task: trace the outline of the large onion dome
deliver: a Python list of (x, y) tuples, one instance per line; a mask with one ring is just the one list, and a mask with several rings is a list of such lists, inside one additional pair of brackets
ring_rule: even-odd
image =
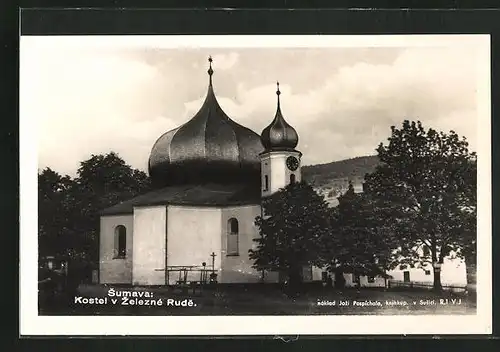
[(219, 105), (215, 96), (212, 83), (212, 59), (209, 57), (210, 67), (208, 71), (209, 77), (209, 85), (205, 101), (198, 112), (187, 122), (179, 127), (165, 133), (155, 143), (150, 154), (148, 167), (150, 176), (154, 184), (159, 187), (183, 184), (198, 184), (215, 183), (219, 184), (250, 183), (260, 183), (260, 164), (259, 155), (263, 150), (259, 135), (229, 118)]
[(271, 124), (264, 129), (261, 134), (261, 141), (266, 151), (281, 150), (292, 150), (298, 145), (298, 135), (295, 129), (285, 121), (280, 108), (280, 98), (279, 81), (277, 84), (277, 109), (275, 117)]

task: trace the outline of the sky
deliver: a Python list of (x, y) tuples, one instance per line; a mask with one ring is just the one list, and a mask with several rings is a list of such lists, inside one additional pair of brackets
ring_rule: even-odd
[(323, 163), (364, 155), (374, 155), (378, 144), (388, 140), (391, 125), (400, 125), (404, 119), (423, 121), (424, 127), (445, 131), (454, 130), (469, 141), (471, 150), (477, 150), (478, 104), (477, 92), (484, 88), (478, 79), (481, 62), (480, 47), (470, 40), (454, 40), (447, 44), (386, 46), (380, 45), (316, 47), (228, 47), (192, 46), (177, 47), (147, 44), (141, 45), (101, 45), (99, 37), (86, 38), (85, 45), (79, 45), (78, 37), (69, 42), (48, 37), (32, 37), (21, 41), (20, 64), (20, 123), (31, 123), (36, 131), (39, 169), (49, 167), (62, 174), (74, 175), (80, 162), (95, 154), (116, 152), (131, 166), (146, 171), (149, 154), (154, 143), (162, 134), (189, 120), (201, 106), (206, 94), (208, 83), (208, 55), (213, 57), (213, 79), (215, 93), (222, 108), (233, 120), (259, 133), (273, 120), (276, 110), (276, 81), (280, 82), (282, 114), (299, 134), (298, 150), (303, 152), (303, 165)]

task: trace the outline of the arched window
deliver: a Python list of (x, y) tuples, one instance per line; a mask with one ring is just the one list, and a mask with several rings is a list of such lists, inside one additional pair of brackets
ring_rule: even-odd
[(239, 224), (237, 219), (233, 218), (232, 218), (228, 220), (227, 237), (227, 255), (230, 256), (235, 256), (239, 255), (238, 243), (239, 229)]
[(290, 184), (292, 184), (296, 182), (296, 178), (295, 174), (290, 174)]
[(125, 226), (121, 225), (118, 225), (115, 229), (115, 257), (118, 258), (125, 258), (126, 254), (126, 230)]

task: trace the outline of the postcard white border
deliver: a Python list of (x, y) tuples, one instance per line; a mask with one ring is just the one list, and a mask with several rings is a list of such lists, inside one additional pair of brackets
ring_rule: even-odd
[(77, 41), (74, 36), (22, 36), (20, 42), (20, 75), (23, 76), (23, 47), (27, 42), (48, 47), (52, 45), (122, 47), (187, 48), (224, 48), (329, 47), (419, 47), (460, 45), (469, 40), (479, 47), (481, 52), (478, 99), (478, 219), (477, 314), (469, 316), (454, 315), (410, 316), (227, 316), (82, 316), (74, 317), (38, 316), (37, 301), (37, 258), (38, 254), (37, 233), (37, 134), (36, 121), (27, 121), (22, 93), (20, 96), (20, 335), (282, 335), (315, 335), (336, 334), (355, 335), (378, 334), (430, 334), (435, 335), (458, 334), (492, 334), (491, 237), (491, 103), (490, 80), (490, 35), (393, 35), (337, 36), (311, 35), (304, 36), (79, 36)]

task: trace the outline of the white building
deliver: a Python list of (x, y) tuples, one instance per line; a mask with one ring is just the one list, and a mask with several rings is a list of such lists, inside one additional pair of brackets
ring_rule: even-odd
[[(432, 287), (434, 279), (434, 271), (431, 263), (426, 263), (422, 266), (418, 265), (413, 266), (407, 265), (399, 265), (396, 269), (387, 272), (392, 278), (389, 283), (393, 286), (399, 286), (401, 285), (413, 287)], [(441, 271), (441, 283), (444, 288), (459, 292), (467, 286), (467, 278), (465, 260), (455, 257), (454, 253), (451, 253), (450, 255), (444, 258), (440, 269)], [(424, 245), (416, 250), (422, 257), (426, 257), (429, 255), (428, 250)]]

